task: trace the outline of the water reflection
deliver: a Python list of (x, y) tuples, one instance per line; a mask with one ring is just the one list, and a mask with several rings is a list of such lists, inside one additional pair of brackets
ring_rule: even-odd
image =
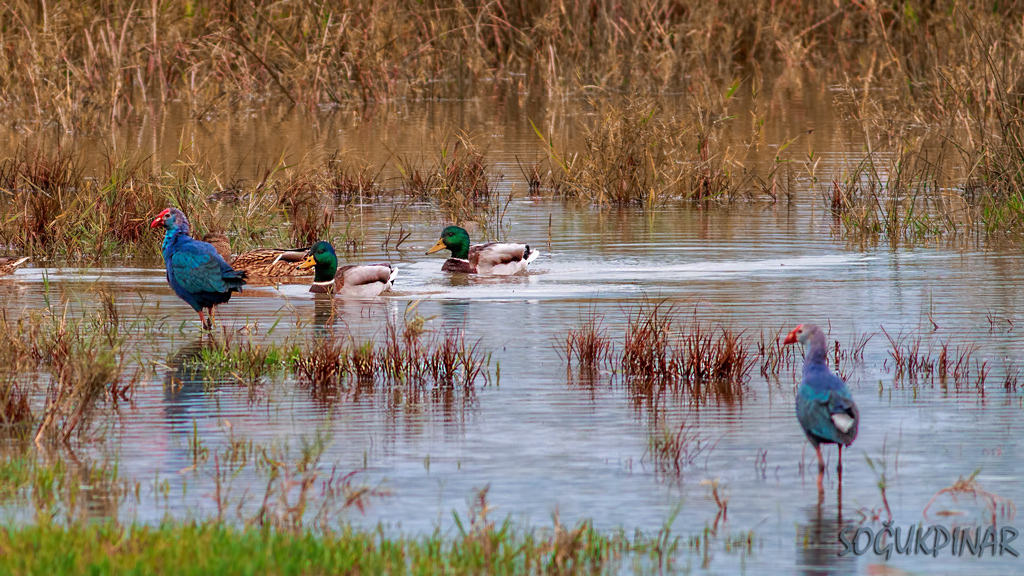
[(324, 337), (334, 332), (333, 328), (336, 318), (334, 304), (334, 298), (332, 294), (316, 293), (314, 296), (314, 311), (313, 334), (318, 337)]
[[(1002, 358), (1021, 358), (1024, 332), (1009, 325), (1024, 283), (1024, 257), (1015, 245), (972, 250), (935, 246), (915, 250), (844, 246), (830, 235), (817, 188), (796, 178), (791, 195), (773, 206), (596, 211), (539, 199), (512, 202), (515, 239), (536, 243), (544, 253), (525, 277), (493, 278), (441, 273), (442, 261), (422, 254), (437, 239), (439, 213), (427, 208), (404, 215), (409, 247), (386, 256), (377, 250), (387, 237), (394, 206), (380, 202), (337, 213), (336, 234), (353, 225), (362, 238), (360, 260), (400, 260), (400, 291), (372, 302), (309, 295), (306, 286), (248, 290), (225, 310), (224, 323), (247, 317), (276, 328), (267, 340), (333, 338), (348, 345), (386, 337), (385, 323), (418, 314), (427, 319), (426, 336), (444, 329), (464, 328), (466, 341), (493, 353), (492, 376), (500, 362), (501, 382), (466, 395), (459, 389), (347, 380), (328, 412), (288, 375), (275, 383), (266, 410), (254, 410), (235, 386), (217, 388), (200, 357), (211, 341), (199, 338), (155, 357), (172, 356), (167, 372), (140, 386), (138, 407), (121, 410), (117, 431), (107, 443), (121, 458), (122, 476), (147, 480), (157, 472), (186, 470), (195, 460), (188, 447), (193, 430), (213, 449), (225, 440), (223, 421), (260, 442), (292, 442), (323, 425), (337, 438), (327, 459), (364, 465), (393, 486), (397, 498), (370, 509), (365, 523), (399, 524), (408, 533), (430, 533), (438, 527), (438, 511), (460, 506), (473, 489), (494, 481), (493, 504), (518, 518), (545, 519), (557, 508), (566, 519), (592, 518), (600, 528), (657, 531), (682, 487), (669, 485), (651, 471), (631, 466), (648, 448), (651, 420), (687, 411), (716, 446), (694, 475), (722, 476), (734, 496), (729, 519), (733, 526), (754, 527), (758, 540), (771, 543), (754, 553), (758, 573), (789, 572), (796, 563), (808, 574), (853, 570), (851, 561), (835, 557), (844, 496), (850, 511), (877, 498), (877, 481), (863, 458), (883, 452), (886, 432), (900, 426), (904, 435), (894, 514), (918, 515), (931, 496), (961, 475), (983, 467), (1001, 496), (1024, 501), (1021, 461), (1013, 439), (1024, 435), (1020, 395), (997, 380)], [(748, 386), (729, 400), (696, 403), (688, 390), (657, 395), (638, 394), (620, 375), (575, 373), (568, 376), (554, 346), (585, 310), (605, 315), (614, 343), (621, 347), (626, 315), (644, 294), (700, 304), (702, 315), (734, 325), (756, 341), (757, 331), (812, 319), (831, 324), (842, 343), (857, 334), (918, 330), (933, 312), (942, 327), (935, 338), (961, 337), (982, 347), (975, 370), (995, 367), (986, 394), (944, 392), (929, 387), (895, 388), (884, 366), (891, 347), (879, 336), (867, 344), (863, 366), (848, 376), (866, 418), (861, 436), (845, 457), (844, 479), (807, 510), (795, 503), (815, 501), (815, 483), (781, 480), (795, 474), (806, 442), (793, 422), (792, 395), (799, 377), (795, 366), (762, 378), (754, 368)], [(46, 307), (47, 282), (67, 301), (93, 306), (96, 284), (124, 293), (123, 304), (169, 327), (195, 333), (191, 312), (171, 294), (157, 260), (147, 269), (40, 270), (32, 267), (0, 280), (0, 297), (13, 320), (22, 310)], [(356, 139), (343, 118), (326, 124), (319, 146), (329, 153), (351, 141), (368, 142), (366, 163), (381, 166), (396, 154), (419, 153), (434, 121), (421, 116), (368, 125)], [(231, 140), (273, 144), (272, 151), (224, 144), (213, 149), (211, 163), (257, 174), (254, 165), (280, 157), (281, 139), (266, 136), (286, 131), (298, 143), (308, 136), (308, 121), (265, 122), (241, 123)], [(464, 123), (496, 136), (487, 158), (508, 176), (516, 173), (515, 155), (536, 148), (537, 136), (521, 117), (507, 124), (481, 121), (480, 104), (430, 104), (442, 122), (450, 108), (472, 107)], [(807, 144), (826, 174), (858, 146), (829, 122), (817, 118)], [(178, 131), (168, 123), (169, 140), (153, 137), (154, 166), (167, 166), (179, 156)], [(189, 515), (214, 488), (198, 475), (176, 514)], [(677, 525), (682, 534), (700, 533), (707, 522), (687, 507)], [(719, 554), (710, 568), (723, 574), (744, 568), (729, 555)], [(769, 141), (786, 141), (786, 118), (766, 126)], [(986, 310), (1006, 311), (1005, 332), (990, 330)], [(194, 140), (196, 153), (226, 131), (215, 130)], [(146, 503), (141, 516), (159, 521), (164, 513)], [(749, 458), (757, 453), (757, 476), (748, 478)], [(779, 150), (761, 147), (771, 163)], [(399, 147), (379, 146), (384, 134)], [(782, 105), (781, 114), (807, 115)], [(241, 480), (238, 489), (263, 489)], [(1003, 455), (979, 447), (1003, 446)], [(304, 143), (287, 147), (305, 153)]]
[(191, 341), (179, 348), (168, 364), (168, 370), (164, 377), (164, 409), (166, 420), (172, 426), (190, 420), (186, 415), (192, 412), (205, 395), (206, 388), (208, 384), (207, 371), (202, 359), (203, 350), (211, 348), (212, 336), (204, 335)]
[[(117, 520), (127, 495), (126, 485), (122, 484), (117, 477), (109, 472), (112, 467), (109, 463), (80, 457), (70, 444), (64, 444), (56, 449), (45, 444), (34, 444), (39, 461), (37, 465), (45, 469), (62, 470), (67, 477), (49, 486), (38, 486), (31, 492), (37, 511), (52, 515), (57, 509), (50, 499), (57, 499), (61, 504), (69, 520)], [(18, 457), (26, 457), (24, 452)]]
[(838, 574), (856, 574), (856, 559), (851, 555), (841, 557), (837, 554), (842, 550), (837, 537), (844, 524), (842, 518), (842, 492), (840, 483), (834, 505), (826, 505), (826, 495), (824, 490), (818, 490), (816, 505), (808, 508), (806, 515), (808, 520), (799, 526), (797, 533), (797, 566), (800, 574), (808, 576), (824, 576)]

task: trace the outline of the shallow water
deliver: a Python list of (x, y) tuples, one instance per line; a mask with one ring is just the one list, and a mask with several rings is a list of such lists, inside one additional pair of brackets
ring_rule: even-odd
[[(439, 272), (443, 257), (423, 255), (444, 223), (430, 211), (405, 223), (413, 234), (400, 250), (381, 251), (389, 206), (362, 207), (363, 261), (389, 260), (401, 269), (395, 293), (373, 302), (344, 302), (334, 326), (326, 327), (323, 306), (301, 285), (248, 289), (221, 309), (217, 318), (231, 330), (255, 323), (262, 338), (283, 339), (295, 330), (380, 335), (388, 318), (399, 318), (412, 302), (433, 327), (458, 326), (492, 352), (492, 381), (467, 400), (397, 404), (375, 395), (325, 406), (286, 380), (253, 401), (243, 389), (207, 386), (181, 363), (202, 344), (194, 313), (170, 293), (161, 268), (24, 269), (0, 280), (0, 292), (9, 311), (43, 307), (46, 296), (89, 308), (103, 290), (115, 292), (123, 315), (161, 318), (173, 329), (153, 342), (159, 377), (142, 385), (132, 407), (122, 407), (107, 446), (85, 448), (118, 455), (121, 476), (169, 482), (168, 498), (153, 494), (120, 515), (156, 522), (166, 514), (197, 516), (216, 514), (211, 476), (182, 471), (193, 465), (188, 445), (195, 428), (211, 452), (232, 438), (287, 443), (293, 452), (320, 429), (332, 438), (324, 460), (346, 470), (366, 467), (360, 477), (391, 492), (347, 520), (414, 533), (453, 529), (452, 509), (465, 516), (471, 496), (487, 485), (495, 514), (546, 527), (555, 512), (567, 524), (590, 517), (598, 528), (657, 531), (678, 506), (673, 532), (687, 537), (712, 526), (721, 534), (755, 533), (750, 553), (712, 548), (710, 558), (683, 554), (681, 566), (716, 571), (835, 573), (878, 571), (878, 556), (837, 557), (837, 529), (882, 507), (877, 475), (864, 458), (885, 459), (888, 500), (896, 525), (950, 523), (951, 518), (923, 519), (922, 512), (933, 494), (976, 470), (982, 487), (1009, 500), (1024, 501), (1018, 438), (1024, 433), (1021, 395), (1002, 389), (1003, 361), (1022, 356), (1024, 329), (992, 328), (986, 314), (1016, 320), (1024, 258), (1018, 248), (852, 247), (832, 237), (816, 186), (797, 176), (791, 200), (704, 210), (673, 207), (650, 212), (573, 209), (545, 199), (517, 199), (509, 213), (509, 240), (528, 242), (543, 253), (526, 276), (510, 278), (451, 278)], [(831, 328), (831, 337), (845, 345), (860, 334), (875, 333), (848, 379), (863, 417), (857, 442), (845, 453), (841, 497), (832, 447), (822, 502), (815, 485), (814, 456), (793, 416), (794, 370), (784, 370), (778, 381), (761, 378), (755, 366), (742, 403), (697, 405), (670, 395), (661, 407), (668, 422), (693, 424), (715, 445), (677, 478), (662, 476), (645, 456), (651, 421), (618, 380), (605, 377), (588, 383), (570, 379), (554, 343), (589, 313), (601, 314), (615, 339), (620, 341), (626, 313), (646, 301), (665, 298), (688, 312), (757, 334), (809, 321)], [(380, 124), (341, 118), (320, 121), (311, 149), (365, 145), (373, 159), (385, 154), (388, 141), (402, 141), (404, 153), (423, 149), (436, 126), (446, 123), (495, 135), (487, 156), (515, 185), (515, 157), (538, 150), (522, 107), (474, 102), (415, 106)], [(883, 330), (981, 346), (974, 358), (992, 368), (984, 395), (975, 390), (894, 384)], [(823, 158), (818, 170), (838, 169), (857, 147), (822, 106), (795, 95), (786, 107), (777, 134), (815, 129), (807, 145)], [(1015, 558), (955, 558), (895, 557), (888, 564), (913, 571), (1003, 573), (1019, 565)], [(285, 142), (299, 142), (302, 130), (293, 115), (234, 120), (233, 142), (279, 132)], [(265, 485), (246, 472), (232, 484), (238, 498), (246, 491), (256, 507)], [(182, 129), (164, 125), (150, 137), (156, 149), (170, 148)], [(268, 148), (214, 161), (259, 164), (275, 153)], [(705, 479), (719, 481), (729, 513), (721, 520)], [(231, 142), (208, 133), (199, 147), (229, 151)], [(172, 376), (185, 383), (179, 390), (164, 385)]]

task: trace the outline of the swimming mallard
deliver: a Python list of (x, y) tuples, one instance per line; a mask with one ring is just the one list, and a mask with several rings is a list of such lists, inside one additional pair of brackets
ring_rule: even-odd
[(260, 277), (281, 277), (304, 276), (310, 275), (312, 271), (298, 268), (297, 263), (301, 262), (305, 253), (305, 249), (290, 250), (263, 248), (242, 253), (232, 257), (229, 243), (227, 237), (220, 233), (207, 233), (202, 240), (213, 245), (221, 256), (236, 270), (244, 270), (250, 279)]
[(497, 275), (511, 275), (525, 271), (530, 263), (539, 256), (539, 252), (524, 244), (491, 242), (484, 244), (470, 245), (469, 235), (465, 229), (457, 226), (448, 226), (443, 230), (437, 243), (425, 253), (430, 254), (445, 249), (451, 251), (451, 257), (446, 260), (441, 271), (450, 272), (488, 274)]
[(314, 281), (309, 292), (320, 293), (330, 293), (347, 296), (367, 298), (372, 298), (391, 288), (398, 272), (388, 263), (383, 263), (368, 265), (347, 265), (339, 268), (335, 250), (331, 244), (320, 240), (305, 255), (304, 259), (298, 266), (303, 269), (315, 268)]
[(29, 259), (29, 257), (4, 257), (0, 259), (0, 276), (8, 275), (14, 272), (18, 267)]

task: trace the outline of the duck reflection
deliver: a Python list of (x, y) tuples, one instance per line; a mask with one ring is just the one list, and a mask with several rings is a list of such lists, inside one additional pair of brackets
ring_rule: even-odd
[(336, 318), (336, 314), (333, 294), (318, 293), (314, 295), (314, 320), (313, 333), (319, 337), (327, 336), (333, 332), (333, 328)]

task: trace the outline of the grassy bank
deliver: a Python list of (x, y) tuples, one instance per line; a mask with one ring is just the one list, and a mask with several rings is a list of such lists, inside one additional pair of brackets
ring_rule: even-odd
[(364, 574), (441, 573), (449, 574), (610, 573), (632, 565), (644, 573), (672, 567), (674, 554), (687, 543), (666, 533), (655, 537), (598, 532), (587, 522), (570, 528), (556, 523), (551, 529), (526, 530), (506, 523), (479, 531), (472, 530), (447, 536), (438, 532), (422, 537), (389, 536), (380, 531), (348, 528), (319, 535), (308, 531), (282, 532), (268, 529), (235, 527), (213, 523), (166, 522), (158, 526), (119, 526), (111, 523), (70, 525), (40, 524), (0, 529), (0, 572), (17, 574), (164, 573), (172, 566), (175, 574)]

